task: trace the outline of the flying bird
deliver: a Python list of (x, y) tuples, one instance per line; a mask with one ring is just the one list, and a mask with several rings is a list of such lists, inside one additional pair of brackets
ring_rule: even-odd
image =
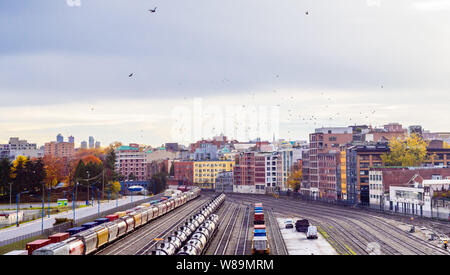
[(304, 13), (307, 15), (310, 13), (307, 11)]
[(133, 75), (133, 73), (129, 74), (129, 77), (132, 77)]
[(153, 10), (151, 9), (147, 10), (150, 11), (151, 13), (155, 13), (156, 12), (156, 8), (157, 8), (156, 6)]

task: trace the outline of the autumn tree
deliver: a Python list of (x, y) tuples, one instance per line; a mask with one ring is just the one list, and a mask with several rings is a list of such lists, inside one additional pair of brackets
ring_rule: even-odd
[(107, 192), (112, 193), (110, 194), (115, 194), (115, 196), (119, 196), (118, 195), (121, 190), (121, 185), (119, 181), (111, 181), (113, 182), (109, 182), (107, 186)]
[(287, 182), (289, 190), (290, 189), (292, 189), (297, 192), (299, 189), (301, 185), (302, 177), (302, 171), (303, 170), (299, 169), (297, 170), (296, 170), (289, 176)]
[(53, 187), (60, 182), (64, 182), (66, 183), (69, 181), (67, 168), (67, 164), (65, 159), (63, 159), (49, 155), (45, 155), (43, 159), (44, 166), (46, 175), (44, 180), (47, 187), (47, 188), (51, 188)]
[(26, 171), (26, 167), (29, 160), (27, 157), (19, 155), (13, 162), (10, 172), (10, 177), (13, 181), (13, 185), (14, 193), (16, 194), (25, 190), (26, 190), (27, 180), (28, 177)]
[(426, 159), (428, 142), (423, 140), (420, 136), (416, 134), (412, 134), (404, 141), (397, 138), (391, 139), (389, 143), (390, 152), (381, 156), (382, 160), (386, 166), (420, 166), (425, 159)]

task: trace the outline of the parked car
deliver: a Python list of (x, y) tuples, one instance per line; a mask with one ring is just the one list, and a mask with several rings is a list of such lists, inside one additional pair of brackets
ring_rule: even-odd
[(285, 219), (284, 225), (285, 223), (285, 227), (286, 229), (290, 228), (293, 228), (294, 226), (293, 220), (291, 219), (287, 219), (286, 221)]
[(309, 226), (306, 234), (307, 235), (307, 239), (316, 239), (318, 238), (317, 233), (317, 227), (315, 226)]

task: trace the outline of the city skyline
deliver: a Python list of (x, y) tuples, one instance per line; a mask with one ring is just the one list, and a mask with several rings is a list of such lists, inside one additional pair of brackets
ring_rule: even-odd
[[(447, 121), (438, 118), (450, 116), (448, 105), (450, 56), (447, 50), (450, 40), (447, 33), (449, 5), (442, 1), (377, 1), (349, 0), (340, 2), (292, 1), (277, 3), (268, 0), (239, 3), (239, 9), (233, 9), (237, 2), (215, 3), (186, 2), (173, 0), (157, 4), (158, 12), (149, 15), (147, 1), (135, 1), (125, 4), (120, 1), (110, 1), (106, 4), (94, 1), (80, 1), (81, 6), (68, 5), (66, 1), (47, 1), (0, 4), (0, 16), (6, 23), (0, 25), (0, 34), (5, 40), (0, 46), (0, 95), (7, 98), (14, 94), (13, 101), (0, 102), (0, 141), (5, 142), (11, 136), (23, 136), (42, 145), (60, 131), (64, 136), (87, 137), (93, 133), (105, 145), (117, 140), (153, 145), (178, 141), (172, 132), (175, 121), (171, 114), (182, 106), (192, 110), (193, 101), (200, 97), (205, 105), (279, 106), (279, 136), (289, 139), (305, 139), (316, 127), (360, 124), (381, 125), (394, 121), (407, 125), (420, 124), (430, 131), (446, 131)], [(233, 13), (223, 13), (223, 9), (232, 9)], [(202, 137), (193, 137), (190, 142)]]

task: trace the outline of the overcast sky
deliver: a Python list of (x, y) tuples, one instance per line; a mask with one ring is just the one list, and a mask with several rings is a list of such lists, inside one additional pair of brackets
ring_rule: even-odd
[[(203, 108), (213, 105), (222, 110), (227, 106), (279, 108), (278, 126), (262, 136), (271, 139), (271, 132), (277, 131), (277, 137), (293, 139), (307, 139), (309, 133), (322, 126), (346, 126), (356, 124), (382, 125), (391, 122), (399, 122), (405, 126), (420, 124), (430, 131), (450, 131), (450, 15), (450, 1), (441, 0), (338, 0), (190, 0), (144, 0), (81, 0), (79, 7), (76, 0), (55, 0), (25, 1), (5, 0), (0, 2), (0, 143), (7, 142), (10, 136), (18, 136), (40, 144), (55, 139), (58, 133), (75, 136), (76, 144), (92, 135), (104, 144), (118, 140), (126, 143), (133, 142), (155, 145), (173, 141), (187, 142), (223, 131), (229, 135), (234, 134), (218, 127), (200, 133), (190, 134), (174, 134), (177, 122), (174, 116), (180, 109), (196, 113), (195, 100), (201, 100)], [(148, 12), (156, 6), (156, 13)]]

